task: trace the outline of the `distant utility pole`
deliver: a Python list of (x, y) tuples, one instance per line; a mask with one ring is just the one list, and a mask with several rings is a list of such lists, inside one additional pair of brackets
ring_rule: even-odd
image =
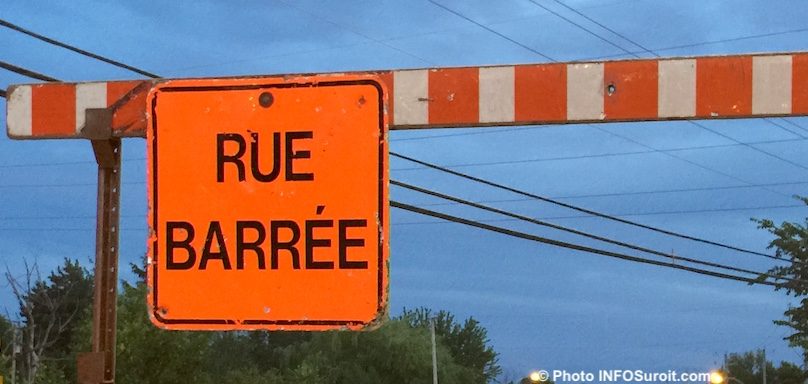
[(766, 352), (764, 347), (762, 350), (762, 357), (761, 355), (762, 361), (762, 384), (767, 384), (767, 367)]
[(18, 329), (15, 325), (13, 329), (12, 344), (12, 356), (11, 379), (11, 383), (16, 384), (16, 356), (18, 352), (19, 347), (17, 342), (18, 334)]
[(430, 321), (431, 338), (432, 352), (432, 357), (433, 379), (433, 384), (438, 384), (437, 363), (436, 345), (435, 332), (435, 320), (433, 317)]

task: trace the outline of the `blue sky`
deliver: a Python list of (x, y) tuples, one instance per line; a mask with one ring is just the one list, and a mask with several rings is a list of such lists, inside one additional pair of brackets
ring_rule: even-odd
[[(507, 373), (515, 377), (535, 368), (578, 370), (625, 369), (704, 371), (719, 364), (724, 354), (765, 347), (771, 360), (799, 361), (799, 353), (780, 340), (789, 330), (772, 324), (792, 300), (771, 289), (562, 250), (392, 210), (391, 309), (395, 315), (404, 307), (428, 306), (479, 319), (487, 329)], [(598, 35), (600, 39), (529, 1), (437, 1), (486, 28), (457, 16), (425, 0), (397, 1), (130, 2), (118, 1), (37, 2), (6, 0), (0, 8), (0, 18), (83, 48), (168, 77), (199, 77), (543, 62), (547, 60), (511, 41), (520, 43), (559, 61), (631, 57), (622, 50), (642, 52), (638, 47), (549, 0), (535, 1)], [(391, 132), (391, 150), (443, 165), (461, 165), (457, 170), (593, 209), (681, 232), (763, 251), (771, 237), (754, 226), (749, 217), (802, 221), (808, 211), (788, 196), (805, 193), (808, 180), (807, 142), (763, 119), (703, 122), (708, 127), (743, 143), (782, 141), (750, 145), (803, 165), (789, 164), (685, 122), (669, 122), (405, 131)], [(47, 271), (68, 256), (89, 264), (94, 251), (95, 167), (89, 143), (76, 140), (12, 141), (2, 136), (0, 142), (0, 242), (5, 248), (4, 262), (13, 273), (20, 273), (22, 259), (35, 260)], [(662, 56), (697, 55), (806, 50), (808, 4), (800, 1), (565, 0), (566, 4)], [(537, 217), (554, 217), (553, 222), (679, 254), (759, 270), (770, 268), (772, 261), (655, 234), (577, 214), (394, 160), (390, 177), (474, 200), (496, 200), (495, 206)], [(4, 29), (0, 29), (0, 59), (68, 81), (131, 79), (138, 76)], [(124, 140), (121, 263), (142, 262), (146, 248), (145, 144), (142, 139)], [(392, 198), (480, 220), (500, 219), (468, 208), (433, 204), (441, 202), (392, 187)], [(495, 223), (563, 240), (582, 240), (541, 228), (506, 221)], [(1, 71), (0, 87), (32, 80)], [(806, 181), (806, 184), (726, 189), (707, 188)], [(14, 311), (8, 288), (1, 290), (0, 303)], [(808, 119), (794, 118), (787, 121), (808, 128)], [(657, 192), (685, 188), (706, 188), (691, 192)], [(791, 127), (781, 118), (772, 122)]]

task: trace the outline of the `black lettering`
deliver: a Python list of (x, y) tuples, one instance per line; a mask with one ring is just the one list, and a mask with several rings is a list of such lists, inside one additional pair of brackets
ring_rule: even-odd
[(339, 235), (338, 239), (339, 255), (339, 269), (368, 269), (368, 261), (349, 261), (347, 258), (347, 247), (361, 247), (365, 245), (365, 240), (353, 238), (349, 239), (347, 236), (347, 228), (353, 228), (360, 227), (362, 228), (367, 227), (367, 220), (363, 219), (354, 219), (350, 220), (340, 220), (338, 224), (338, 228)]
[(314, 228), (329, 228), (333, 227), (333, 220), (307, 220), (305, 223), (305, 244), (306, 248), (305, 252), (306, 264), (306, 269), (334, 269), (334, 265), (333, 261), (314, 261), (314, 247), (331, 247), (331, 239), (314, 239)]
[[(196, 259), (196, 253), (191, 244), (194, 238), (194, 228), (190, 223), (182, 221), (168, 221), (166, 224), (166, 268), (169, 270), (187, 270), (194, 266)], [(178, 263), (175, 259), (175, 248), (181, 248), (186, 250), (188, 254), (187, 260)], [(175, 229), (181, 229), (185, 231), (187, 235), (184, 240), (179, 241), (175, 239)]]
[(306, 159), (311, 158), (311, 152), (307, 150), (294, 151), (294, 140), (301, 139), (309, 139), (313, 138), (313, 131), (298, 131), (294, 132), (286, 132), (285, 139), (286, 163), (285, 161), (286, 177), (286, 181), (311, 181), (315, 179), (313, 173), (295, 173), (293, 169), (293, 160), (298, 159)]
[[(243, 161), (240, 159), (244, 154), (246, 150), (246, 144), (244, 139), (241, 135), (232, 133), (221, 133), (217, 135), (217, 182), (224, 182), (224, 166), (226, 162), (230, 162), (236, 165), (238, 176), (238, 181), (245, 181), (245, 167)], [(225, 155), (225, 142), (232, 141), (238, 143), (238, 149), (234, 155)]]
[[(266, 268), (265, 263), (265, 255), (264, 251), (260, 246), (264, 241), (266, 237), (266, 232), (264, 227), (259, 221), (236, 221), (236, 269), (240, 270), (244, 269), (244, 263), (245, 251), (250, 250), (254, 252), (257, 257), (258, 270), (263, 270)], [(257, 237), (253, 242), (245, 242), (245, 229), (252, 229), (256, 231)]]
[(280, 173), (281, 151), (281, 135), (278, 131), (273, 134), (273, 166), (271, 172), (267, 174), (263, 174), (260, 170), (259, 163), (259, 154), (258, 133), (251, 133), (252, 139), (250, 149), (251, 167), (252, 175), (257, 181), (264, 182), (270, 182), (276, 179)]
[[(270, 226), (271, 262), (271, 269), (278, 269), (279, 250), (288, 250), (292, 258), (293, 269), (300, 269), (299, 250), (294, 246), (300, 240), (300, 229), (296, 222), (287, 220), (279, 220), (275, 221), (271, 221)], [(292, 231), (292, 235), (291, 240), (284, 242), (279, 241), (279, 232), (281, 228), (286, 228)]]
[[(206, 270), (208, 260), (213, 259), (221, 260), (223, 265), (223, 269), (230, 271), (231, 267), (220, 223), (217, 221), (212, 221), (209, 227), (201, 257), (200, 259), (199, 270)], [(212, 252), (211, 249), (214, 235), (216, 239), (218, 247), (218, 252)]]

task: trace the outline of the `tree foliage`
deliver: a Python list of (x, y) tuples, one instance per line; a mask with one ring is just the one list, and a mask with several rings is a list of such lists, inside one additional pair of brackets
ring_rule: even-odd
[(765, 360), (765, 355), (763, 349), (742, 353), (734, 353), (727, 356), (725, 368), (730, 377), (734, 378), (733, 382), (741, 382), (745, 384), (763, 384), (763, 369), (765, 363), (766, 371), (767, 384), (803, 384), (806, 377), (804, 372), (797, 366), (788, 362), (781, 362), (778, 368), (771, 361)]
[(74, 332), (81, 319), (88, 315), (92, 299), (93, 282), (90, 273), (76, 261), (65, 259), (63, 263), (45, 279), (41, 278), (37, 264), (30, 265), (26, 262), (23, 277), (15, 277), (7, 270), (6, 278), (18, 303), (21, 324), (19, 328), (19, 339), (9, 341), (20, 345), (20, 353), (16, 355), (17, 369), (17, 376), (22, 383), (47, 382), (57, 382), (75, 374), (75, 355), (71, 348)]
[[(776, 324), (791, 327), (795, 332), (787, 338), (791, 346), (802, 348), (804, 363), (808, 363), (808, 296), (808, 284), (802, 282), (808, 280), (808, 217), (803, 224), (788, 222), (784, 222), (779, 225), (770, 220), (756, 220), (760, 228), (768, 231), (776, 237), (769, 244), (769, 249), (774, 249), (776, 257), (789, 261), (789, 264), (774, 267), (768, 271), (769, 275), (787, 279), (782, 282), (783, 286), (777, 289), (784, 289), (788, 294), (801, 298), (799, 306), (787, 308), (784, 319), (775, 321)], [(800, 198), (807, 206), (808, 198)]]
[(459, 364), (470, 369), (468, 380), (472, 382), (492, 382), (502, 371), (498, 364), (498, 355), (490, 345), (490, 341), (487, 336), (487, 332), (475, 318), (468, 318), (461, 324), (457, 322), (452, 314), (445, 311), (439, 311), (433, 315), (431, 310), (423, 308), (412, 310), (404, 310), (401, 318), (413, 327), (428, 329), (431, 321), (435, 321), (435, 331), (437, 335)]
[[(396, 383), (432, 383), (431, 344), (429, 329), (416, 324), (410, 314), (390, 321), (375, 331), (365, 332), (348, 332), (340, 331), (311, 333), (293, 332), (169, 332), (157, 328), (148, 322), (144, 284), (125, 284), (119, 300), (118, 321), (118, 348), (117, 377), (119, 383), (163, 383), (186, 382), (209, 383), (341, 383), (373, 384)], [(476, 348), (495, 358), (496, 354), (486, 345), (485, 330), (471, 318), (462, 325), (455, 323), (452, 316), (441, 311), (446, 338), (437, 345), (439, 375), (441, 383), (485, 383), (491, 381), (482, 375), (483, 367), (488, 367), (490, 372), (499, 372), (495, 362), (481, 362), (469, 352)], [(462, 362), (475, 362), (476, 366), (467, 365)], [(463, 341), (463, 337), (480, 339)], [(452, 351), (463, 351), (456, 356)], [(88, 323), (84, 332), (89, 332)]]
[[(121, 384), (180, 383), (284, 383), (339, 384), (432, 383), (432, 346), (429, 322), (434, 316), (436, 323), (438, 372), (441, 383), (491, 383), (500, 372), (496, 353), (490, 345), (485, 329), (473, 317), (459, 323), (449, 312), (423, 309), (408, 311), (373, 331), (359, 332), (187, 332), (162, 330), (151, 324), (147, 316), (146, 290), (141, 269), (132, 267), (141, 280), (134, 284), (123, 282), (118, 296), (116, 381)], [(77, 353), (91, 350), (93, 276), (77, 262), (67, 260), (43, 280), (33, 266), (23, 280), (8, 277), (18, 295), (22, 353), (18, 355), (18, 380), (25, 383), (50, 384), (76, 382), (75, 362)], [(0, 365), (8, 372), (15, 326), (6, 317), (0, 317)]]

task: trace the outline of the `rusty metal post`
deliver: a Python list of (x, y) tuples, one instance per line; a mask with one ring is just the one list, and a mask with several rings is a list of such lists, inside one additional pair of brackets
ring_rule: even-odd
[(105, 140), (93, 140), (92, 144), (98, 165), (98, 192), (94, 303), (92, 353), (103, 353), (103, 383), (114, 383), (115, 375), (116, 318), (119, 234), (120, 176), (121, 141), (118, 137)]
[(87, 110), (87, 125), (84, 133), (91, 141), (98, 167), (97, 215), (93, 313), (92, 352), (83, 354), (78, 357), (78, 381), (82, 384), (111, 384), (115, 383), (117, 282), (118, 274), (121, 148), (121, 139), (111, 137), (110, 121), (111, 115), (106, 109)]

